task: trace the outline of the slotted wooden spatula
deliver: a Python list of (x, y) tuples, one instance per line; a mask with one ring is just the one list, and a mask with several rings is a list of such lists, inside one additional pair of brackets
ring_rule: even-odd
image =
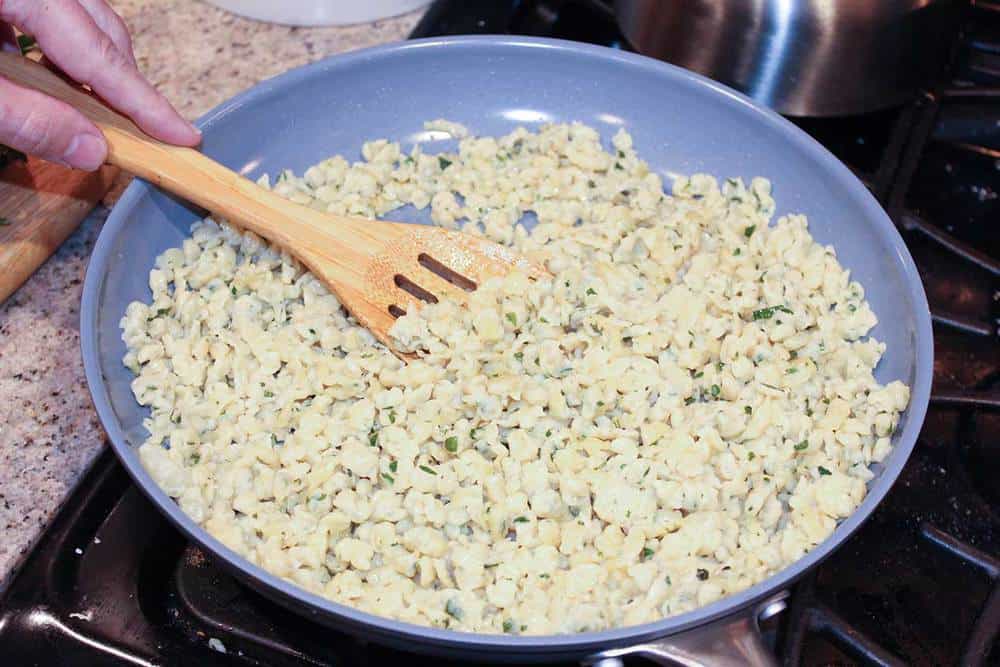
[(261, 187), (192, 149), (168, 145), (154, 139), (84, 90), (71, 85), (41, 65), (13, 54), (0, 53), (0, 75), (18, 84), (39, 90), (80, 110), (104, 132), (109, 148), (108, 162), (130, 172), (286, 249), (332, 290), (347, 309), (385, 345), (393, 347), (387, 331), (411, 304), (449, 298), (461, 301), (483, 281), (518, 268), (535, 277), (545, 274), (545, 269), (518, 256), (505, 247), (469, 234), (421, 225), (377, 221), (324, 213), (289, 201)]

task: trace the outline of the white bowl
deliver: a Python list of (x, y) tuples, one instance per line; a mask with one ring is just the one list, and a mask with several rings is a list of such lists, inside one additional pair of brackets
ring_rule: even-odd
[(399, 15), (429, 4), (429, 0), (366, 0), (362, 2), (351, 0), (205, 0), (209, 3), (236, 14), (260, 21), (301, 26), (341, 25), (368, 22)]

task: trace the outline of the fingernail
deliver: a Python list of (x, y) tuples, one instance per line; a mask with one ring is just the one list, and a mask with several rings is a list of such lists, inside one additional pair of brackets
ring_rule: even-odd
[(106, 155), (106, 144), (102, 137), (84, 133), (76, 135), (71, 141), (69, 147), (63, 156), (63, 161), (73, 167), (92, 171), (98, 169), (104, 162)]

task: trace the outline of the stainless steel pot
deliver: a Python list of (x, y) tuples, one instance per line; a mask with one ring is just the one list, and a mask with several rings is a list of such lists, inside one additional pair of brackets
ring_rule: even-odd
[(922, 87), (932, 84), (947, 56), (955, 30), (956, 1), (952, 0), (616, 0), (615, 10), (622, 33), (640, 53), (674, 63), (740, 90), (759, 102), (785, 114), (827, 116), (866, 112), (904, 102)]

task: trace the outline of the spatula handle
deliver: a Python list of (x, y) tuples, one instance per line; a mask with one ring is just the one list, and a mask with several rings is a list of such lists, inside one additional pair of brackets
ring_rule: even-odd
[[(27, 58), (8, 53), (0, 53), (0, 75), (19, 85), (37, 90), (67, 103), (83, 113), (103, 131), (108, 145), (108, 162), (223, 217), (289, 250), (297, 249), (301, 255), (303, 240), (311, 237), (307, 228), (314, 224), (302, 211), (312, 212), (260, 187), (194, 149), (166, 144), (147, 135), (130, 120), (111, 109), (94, 96), (64, 80), (43, 66)], [(352, 219), (344, 219), (344, 225), (325, 225), (327, 238), (331, 232), (342, 237), (344, 244), (351, 245), (356, 232)]]

